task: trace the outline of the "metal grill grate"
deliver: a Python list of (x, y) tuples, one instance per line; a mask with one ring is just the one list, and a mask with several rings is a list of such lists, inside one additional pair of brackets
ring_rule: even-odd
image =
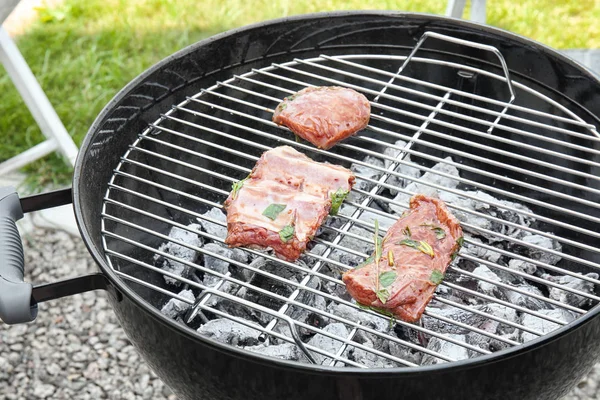
[[(597, 130), (559, 103), (513, 80), (516, 104), (468, 92), (469, 80), (484, 79), (506, 85), (507, 78), (477, 68), (432, 59), (412, 57), (413, 70), (432, 68), (455, 71), (464, 88), (453, 88), (416, 77), (397, 74), (395, 70), (408, 57), (381, 55), (323, 56), (273, 65), (222, 81), (177, 105), (141, 134), (116, 168), (106, 195), (103, 214), (103, 238), (107, 260), (114, 270), (158, 308), (170, 297), (192, 305), (182, 322), (226, 318), (255, 329), (260, 340), (295, 343), (309, 362), (360, 367), (373, 366), (354, 355), (359, 350), (385, 361), (385, 366), (419, 366), (427, 357), (430, 362), (448, 362), (493, 352), (492, 348), (461, 340), (449, 332), (459, 332), (496, 342), (495, 348), (512, 347), (546, 332), (523, 323), (523, 315), (535, 316), (554, 329), (568, 322), (543, 310), (566, 310), (574, 317), (582, 315), (599, 301), (600, 280), (581, 273), (600, 269), (593, 259), (600, 251), (591, 244), (600, 237), (598, 203), (589, 199), (599, 195), (599, 177), (588, 171), (600, 167), (591, 157), (599, 155)], [(248, 256), (261, 257), (293, 272), (294, 280), (197, 245), (168, 236), (172, 226), (222, 245), (225, 238), (189, 224), (197, 220), (224, 228), (225, 222), (204, 214), (211, 208), (221, 209), (232, 183), (246, 176), (262, 152), (285, 143), (319, 161), (358, 166), (357, 185), (334, 224), (323, 226), (321, 235), (314, 239), (315, 247), (303, 257), (304, 263), (289, 263), (257, 250), (243, 249)], [(412, 324), (392, 320), (393, 328), (385, 328), (389, 318), (361, 308), (344, 295), (339, 272), (351, 268), (339, 255), (366, 259), (371, 252), (348, 244), (347, 239), (372, 247), (372, 236), (358, 234), (359, 230), (372, 232), (372, 218), (395, 220), (392, 209), (407, 209), (407, 203), (390, 199), (389, 190), (408, 195), (415, 194), (392, 180), (418, 183), (429, 189), (481, 203), (477, 190), (499, 197), (485, 203), (499, 211), (495, 216), (460, 204), (448, 204), (452, 211), (485, 221), (489, 228), (463, 221), (469, 252), (463, 249), (424, 314), (430, 324)], [(354, 88), (373, 100), (370, 126), (358, 135), (326, 152), (294, 139), (294, 135), (271, 122), (272, 110), (285, 96), (312, 85), (336, 85)], [(222, 273), (159, 248), (166, 241), (230, 264), (230, 271)], [(509, 267), (503, 260), (522, 260), (555, 276), (567, 276), (593, 285), (593, 294), (540, 273), (534, 275)], [(524, 283), (589, 299), (589, 306), (579, 307), (528, 289)], [(345, 325), (347, 336), (292, 317), (302, 312)], [(401, 166), (417, 167), (420, 172), (458, 181), (457, 188), (398, 172)], [(157, 256), (193, 269), (188, 278), (160, 269), (154, 261)], [(320, 347), (302, 337), (300, 332), (318, 333), (333, 341), (335, 349)], [(549, 249), (523, 239), (530, 234), (560, 243), (564, 251)], [(517, 319), (491, 313), (482, 306), (490, 301), (516, 313)], [(434, 339), (464, 350), (459, 357), (426, 344)], [(471, 321), (478, 316), (513, 331), (509, 336)], [(501, 280), (474, 272), (472, 265), (484, 266), (509, 278)], [(287, 288), (284, 294), (255, 284), (256, 276)], [(367, 344), (364, 338), (384, 341), (400, 350), (386, 351)], [(459, 169), (459, 177), (433, 167), (436, 163)], [(172, 292), (192, 288), (196, 301)], [(163, 274), (181, 283), (177, 290), (163, 282)], [(217, 306), (218, 302), (237, 305), (244, 313)], [(323, 309), (305, 299), (320, 297), (327, 306)], [(537, 110), (525, 106), (530, 98), (545, 106)], [(496, 262), (482, 257), (482, 251), (498, 253)], [(350, 317), (338, 311), (344, 307), (365, 318)], [(448, 310), (459, 311), (468, 317), (457, 321)], [(518, 303), (505, 293), (519, 294), (525, 301)], [(216, 277), (209, 288), (200, 277)], [(501, 217), (504, 211), (521, 219), (511, 220)], [(490, 291), (481, 290), (481, 282), (497, 288)], [(562, 259), (555, 265), (546, 262), (552, 256)], [(533, 225), (522, 224), (523, 218), (537, 221)], [(530, 257), (533, 250), (549, 257)], [(259, 320), (239, 315), (263, 315)], [(251, 297), (241, 295), (250, 291), (259, 295)], [(473, 236), (492, 238), (486, 243)], [(503, 249), (495, 246), (498, 241), (507, 244)], [(520, 230), (521, 236), (508, 234)]]

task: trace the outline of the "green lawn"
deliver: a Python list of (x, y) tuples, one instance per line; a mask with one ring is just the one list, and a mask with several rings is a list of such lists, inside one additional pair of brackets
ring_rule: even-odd
[[(444, 14), (446, 0), (377, 1), (373, 0), (108, 0), (65, 0), (64, 4), (54, 9), (39, 9), (40, 19), (16, 42), (69, 132), (79, 144), (96, 115), (118, 90), (142, 71), (171, 53), (203, 38), (228, 29), (263, 20), (290, 15), (338, 9), (379, 9), (402, 10)], [(488, 0), (488, 24), (521, 34), (557, 48), (600, 48), (600, 1), (588, 0)], [(0, 136), (0, 160), (4, 160), (40, 142), (42, 135), (9, 79), (0, 66)], [(54, 154), (26, 167), (31, 187), (40, 187), (52, 184), (64, 185), (70, 180), (71, 170)]]

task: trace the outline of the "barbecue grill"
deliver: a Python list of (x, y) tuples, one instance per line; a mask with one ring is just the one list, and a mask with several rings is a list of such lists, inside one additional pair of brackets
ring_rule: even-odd
[[(35, 318), (35, 303), (95, 288), (108, 289), (113, 307), (128, 336), (159, 376), (182, 398), (375, 398), (420, 395), (426, 398), (560, 398), (598, 359), (599, 262), (600, 135), (598, 131), (598, 81), (592, 74), (552, 50), (523, 38), (484, 26), (429, 15), (365, 12), (317, 14), (260, 24), (207, 39), (168, 58), (132, 82), (109, 103), (85, 137), (75, 171), (73, 193), (76, 216), (84, 239), (103, 273), (33, 288), (23, 283), (13, 283), (0, 298), (6, 322), (21, 322)], [(286, 144), (314, 158), (354, 169), (358, 182), (337, 216), (329, 218), (300, 262), (285, 262), (264, 251), (227, 249), (224, 245), (226, 224), (221, 209), (233, 183), (246, 177), (263, 151)], [(340, 274), (372, 255), (375, 219), (382, 235), (408, 205), (407, 198), (417, 190), (439, 195), (459, 217), (466, 233), (465, 246), (450, 268), (420, 323), (410, 324), (356, 304), (345, 293)], [(273, 110), (284, 97), (305, 87), (334, 85), (352, 88), (368, 96), (373, 111), (368, 129), (324, 152), (270, 121)], [(64, 202), (65, 191), (21, 201), (26, 210)], [(18, 256), (4, 277), (14, 282), (23, 278)]]

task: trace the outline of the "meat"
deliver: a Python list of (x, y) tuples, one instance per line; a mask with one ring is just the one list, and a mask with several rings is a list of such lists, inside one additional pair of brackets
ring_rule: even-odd
[(370, 104), (365, 96), (351, 89), (339, 87), (308, 87), (287, 98), (276, 107), (273, 117), (273, 122), (286, 126), (298, 136), (306, 140), (321, 149), (329, 149), (338, 142), (365, 128), (369, 122), (370, 114)]
[(305, 155), (288, 146), (281, 146), (268, 151), (263, 154), (247, 178), (235, 184), (233, 189), (224, 204), (227, 214), (227, 226), (228, 232), (225, 243), (232, 247), (245, 246), (255, 248), (271, 248), (279, 258), (294, 262), (305, 250), (307, 245), (332, 209), (336, 210), (354, 184), (355, 178), (350, 170), (333, 164), (315, 162)]
[(442, 280), (448, 266), (462, 246), (463, 236), (458, 220), (450, 213), (442, 201), (422, 195), (414, 195), (410, 201), (410, 209), (390, 227), (382, 242), (378, 261), (375, 255), (372, 260), (343, 274), (343, 280), (350, 295), (362, 305), (384, 310), (407, 322), (414, 322), (420, 319), (437, 286)]

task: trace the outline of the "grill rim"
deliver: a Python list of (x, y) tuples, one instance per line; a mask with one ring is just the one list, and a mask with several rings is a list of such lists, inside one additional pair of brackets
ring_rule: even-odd
[[(505, 360), (526, 352), (535, 350), (562, 338), (573, 331), (580, 329), (600, 313), (600, 304), (589, 310), (586, 314), (551, 332), (522, 344), (489, 354), (448, 363), (414, 367), (376, 368), (338, 367), (284, 360), (248, 351), (216, 341), (200, 334), (187, 326), (182, 325), (164, 315), (129, 287), (126, 281), (118, 276), (107, 263), (104, 250), (96, 246), (82, 206), (80, 182), (84, 179), (83, 170), (96, 134), (118, 104), (128, 96), (139, 84), (166, 65), (175, 60), (180, 59), (200, 48), (228, 37), (253, 31), (260, 31), (272, 25), (300, 21), (310, 22), (319, 19), (359, 16), (364, 17), (389, 17), (411, 19), (415, 18), (427, 19), (431, 22), (446, 22), (457, 27), (518, 42), (528, 48), (534, 47), (543, 54), (554, 57), (563, 63), (575, 68), (590, 79), (600, 84), (600, 78), (594, 74), (584, 66), (553, 49), (545, 45), (514, 33), (468, 21), (428, 14), (390, 11), (338, 11), (314, 13), (268, 20), (223, 32), (195, 43), (167, 57), (150, 67), (128, 83), (108, 102), (92, 124), (83, 140), (75, 164), (72, 183), (73, 189), (72, 197), (74, 213), (80, 233), (87, 248), (102, 272), (116, 289), (155, 320), (187, 338), (208, 346), (212, 349), (244, 360), (291, 370), (339, 376), (349, 375), (364, 378), (392, 378), (400, 374), (407, 376), (414, 374), (458, 371)], [(600, 121), (600, 117), (593, 115), (588, 109), (581, 107), (591, 117)], [(246, 59), (242, 63), (250, 63), (258, 59)], [(170, 95), (183, 87), (179, 85)], [(268, 55), (263, 55), (263, 59), (268, 60)], [(297, 52), (291, 49), (290, 54)], [(428, 30), (436, 30), (430, 26)], [(236, 67), (230, 65), (223, 68)]]

